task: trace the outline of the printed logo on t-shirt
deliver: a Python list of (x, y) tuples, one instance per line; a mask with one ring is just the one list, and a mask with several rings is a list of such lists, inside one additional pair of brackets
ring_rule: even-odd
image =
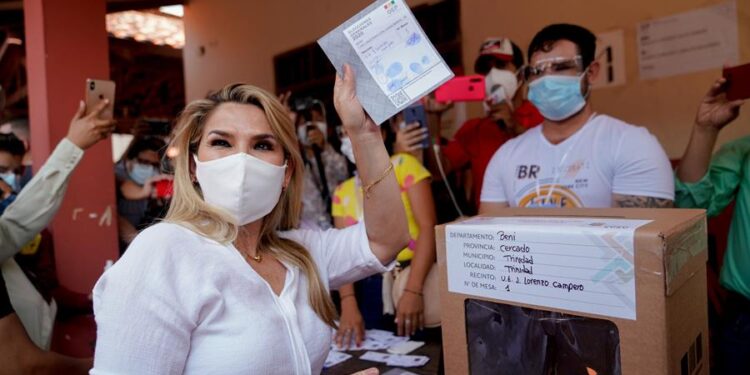
[(517, 173), (517, 179), (538, 179), (538, 174), (540, 170), (540, 165), (520, 165), (516, 167)]
[(578, 208), (583, 207), (582, 201), (576, 193), (567, 186), (549, 183), (537, 185), (536, 182), (528, 185), (520, 191), (517, 207), (528, 208), (538, 208), (542, 207), (563, 208)]

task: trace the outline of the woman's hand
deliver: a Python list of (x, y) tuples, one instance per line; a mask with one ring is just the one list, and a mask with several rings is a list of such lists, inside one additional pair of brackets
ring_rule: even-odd
[(356, 95), (356, 86), (354, 73), (351, 67), (346, 63), (343, 68), (343, 78), (337, 74), (334, 89), (334, 106), (348, 135), (353, 138), (361, 134), (370, 133), (379, 133), (379, 128), (370, 118), (365, 112)]
[(396, 312), (397, 316), (396, 320), (397, 326), (397, 334), (400, 336), (411, 336), (415, 334), (417, 329), (422, 330), (424, 327), (424, 304), (422, 296), (412, 292), (405, 290), (397, 304)]
[(422, 142), (429, 136), (427, 128), (421, 126), (417, 121), (406, 125), (404, 128), (399, 129), (396, 135), (396, 140), (394, 146), (394, 153), (409, 153), (417, 157), (422, 149)]
[(338, 347), (347, 350), (351, 347), (351, 343), (353, 338), (356, 347), (359, 347), (364, 339), (365, 335), (365, 328), (362, 316), (358, 308), (356, 300), (354, 296), (349, 296), (341, 300), (342, 312), (340, 319), (339, 328), (335, 336), (335, 340)]

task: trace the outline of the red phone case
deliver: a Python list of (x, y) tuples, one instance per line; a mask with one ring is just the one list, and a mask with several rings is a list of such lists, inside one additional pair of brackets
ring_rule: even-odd
[(167, 179), (159, 180), (159, 181), (155, 182), (156, 194), (157, 198), (170, 198), (173, 194), (173, 188), (172, 181)]
[(444, 102), (451, 101), (455, 102), (472, 101), (483, 101), (485, 98), (485, 87), (484, 76), (480, 75), (474, 75), (470, 76), (464, 76), (456, 77), (448, 81), (437, 89), (435, 93), (437, 101)]
[(727, 80), (726, 87), (727, 100), (736, 100), (750, 98), (750, 63), (742, 65), (724, 69), (723, 76)]

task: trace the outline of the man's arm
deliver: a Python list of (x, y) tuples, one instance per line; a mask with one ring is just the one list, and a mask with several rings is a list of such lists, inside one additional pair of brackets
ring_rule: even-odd
[(109, 135), (114, 127), (114, 121), (98, 119), (98, 114), (110, 104), (106, 100), (101, 102), (91, 114), (84, 116), (85, 106), (82, 102), (71, 123), (67, 137), (60, 142), (53, 153), (34, 177), (21, 192), (0, 218), (0, 263), (12, 257), (18, 250), (49, 224), (60, 206), (65, 192), (70, 175), (77, 165), (82, 157), (83, 151)]
[(719, 131), (739, 116), (740, 107), (744, 103), (742, 100), (728, 101), (726, 97), (726, 82), (725, 78), (719, 78), (713, 85), (703, 99), (698, 109), (690, 140), (677, 170), (677, 176), (682, 182), (691, 183), (698, 182), (706, 175)]
[(667, 199), (644, 196), (631, 195), (613, 194), (613, 206), (623, 208), (673, 208), (673, 200)]

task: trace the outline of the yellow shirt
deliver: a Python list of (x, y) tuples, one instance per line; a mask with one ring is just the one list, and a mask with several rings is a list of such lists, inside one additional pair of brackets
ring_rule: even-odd
[[(429, 172), (414, 156), (406, 154), (398, 154), (391, 157), (391, 162), (394, 166), (394, 171), (401, 190), (401, 196), (407, 218), (411, 240), (408, 247), (402, 250), (397, 257), (397, 261), (404, 262), (412, 259), (416, 241), (419, 235), (419, 228), (412, 211), (410, 202), (407, 193), (408, 189), (424, 179), (432, 177)], [(361, 184), (358, 177), (352, 177), (339, 185), (335, 188), (332, 204), (332, 217), (343, 218), (346, 226), (354, 225), (362, 219), (363, 213), (362, 207), (363, 195)]]

